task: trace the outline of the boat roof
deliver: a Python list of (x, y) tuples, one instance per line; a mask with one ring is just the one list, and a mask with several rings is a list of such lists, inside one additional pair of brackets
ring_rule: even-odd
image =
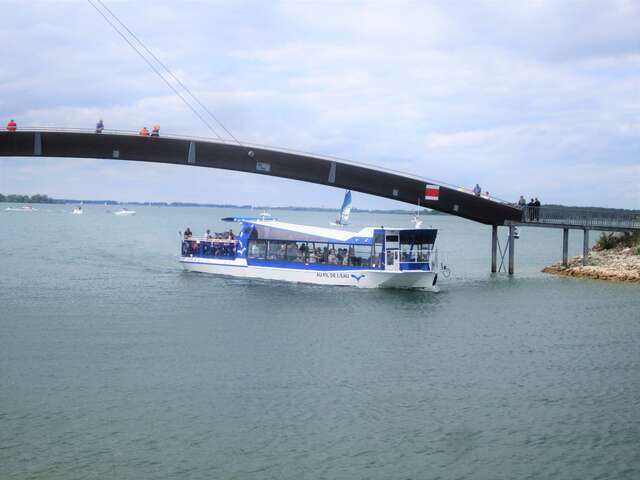
[(403, 231), (429, 230), (433, 233), (433, 229), (397, 228), (371, 227), (367, 227), (355, 232), (342, 229), (335, 229), (304, 225), (290, 223), (273, 220), (255, 220), (247, 218), (241, 220), (244, 225), (255, 225), (261, 230), (265, 232), (265, 236), (269, 236), (270, 229), (274, 229), (285, 232), (289, 232), (297, 234), (300, 238), (305, 237), (310, 240), (323, 241), (331, 241), (339, 243), (371, 244), (373, 239), (374, 231), (382, 229), (386, 230)]

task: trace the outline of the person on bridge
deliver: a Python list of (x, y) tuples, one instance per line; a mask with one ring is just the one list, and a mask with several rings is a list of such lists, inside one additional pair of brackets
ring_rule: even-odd
[(100, 134), (101, 134), (104, 128), (103, 120), (101, 118), (97, 123), (95, 133)]
[(526, 199), (521, 195), (518, 201), (518, 204), (519, 208), (523, 209), (526, 205)]
[(151, 135), (151, 136), (158, 137), (159, 137), (159, 133), (160, 127), (159, 125), (154, 125)]
[(532, 197), (529, 203), (527, 203), (527, 212), (528, 218), (531, 222), (532, 221), (535, 219), (534, 211), (535, 203), (533, 198)]
[(540, 209), (541, 203), (537, 197), (535, 197), (534, 204), (534, 218), (535, 220), (539, 220), (540, 213)]
[(147, 128), (145, 127), (144, 127), (139, 131), (139, 135), (144, 137), (148, 137), (149, 136), (149, 132)]
[(15, 132), (17, 130), (17, 126), (16, 122), (12, 119), (8, 122), (6, 127), (7, 131), (11, 132)]
[(482, 190), (478, 183), (477, 183), (473, 190), (474, 195), (476, 196), (480, 196), (482, 191)]

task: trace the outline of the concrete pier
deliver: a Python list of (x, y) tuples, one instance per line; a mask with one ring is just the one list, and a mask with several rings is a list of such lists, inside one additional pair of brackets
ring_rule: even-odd
[(493, 224), (492, 229), (492, 233), (491, 256), (491, 273), (497, 273), (497, 254), (498, 232), (498, 226)]
[(583, 253), (582, 264), (584, 266), (588, 265), (589, 243), (589, 231), (588, 229), (584, 229), (583, 249)]
[(563, 237), (562, 258), (562, 264), (565, 266), (569, 265), (568, 264), (568, 249), (569, 229), (567, 228), (563, 228)]

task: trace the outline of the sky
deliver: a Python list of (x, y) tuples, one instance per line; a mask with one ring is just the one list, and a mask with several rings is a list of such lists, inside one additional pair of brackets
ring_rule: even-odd
[[(336, 156), (470, 188), (477, 183), (496, 197), (516, 201), (520, 195), (539, 197), (543, 203), (640, 209), (640, 1), (444, 1), (424, 2), (340, 1), (119, 2), (102, 0), (241, 141)], [(93, 127), (100, 117), (107, 128), (133, 130), (159, 123), (164, 133), (213, 137), (212, 133), (112, 29), (87, 1), (49, 2), (0, 0), (0, 121), (14, 118), (20, 126)], [(343, 192), (339, 189), (262, 176), (200, 168), (102, 160), (2, 158), (0, 162), (0, 193), (41, 193), (60, 198), (340, 207)], [(407, 205), (354, 192), (354, 208), (403, 208)]]

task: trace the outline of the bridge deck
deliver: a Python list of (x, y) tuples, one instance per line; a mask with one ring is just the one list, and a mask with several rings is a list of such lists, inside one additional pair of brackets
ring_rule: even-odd
[(524, 207), (521, 220), (517, 222), (507, 222), (514, 225), (553, 228), (580, 229), (607, 231), (633, 231), (640, 230), (640, 213), (631, 211), (627, 212), (619, 210), (552, 207)]
[[(12, 132), (0, 132), (0, 156), (23, 157), (61, 157), (140, 161), (214, 168), (280, 177), (347, 189), (408, 203), (415, 207), (418, 205), (490, 225), (504, 225), (510, 221), (520, 221), (522, 211), (509, 204), (473, 195), (463, 190), (408, 174), (334, 158), (276, 149), (260, 146), (234, 144), (222, 141), (176, 137), (145, 137), (124, 133), (107, 133), (97, 134), (87, 131), (64, 131), (43, 129)], [(427, 185), (439, 186), (438, 200), (425, 199), (425, 190)]]

